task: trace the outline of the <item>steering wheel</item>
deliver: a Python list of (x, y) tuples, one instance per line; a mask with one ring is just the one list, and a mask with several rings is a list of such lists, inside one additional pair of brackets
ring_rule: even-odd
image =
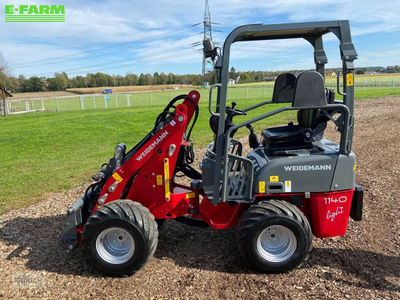
[(232, 119), (232, 117), (239, 115), (247, 115), (247, 113), (246, 112), (235, 108), (235, 107), (237, 104), (236, 102), (232, 102), (231, 107), (227, 107), (226, 110), (227, 115)]

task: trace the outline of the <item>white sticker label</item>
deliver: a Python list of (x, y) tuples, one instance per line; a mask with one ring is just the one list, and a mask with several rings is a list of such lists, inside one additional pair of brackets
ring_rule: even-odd
[(285, 190), (284, 188), (285, 192), (286, 192), (288, 193), (292, 191), (291, 183), (290, 179), (289, 181), (285, 181)]

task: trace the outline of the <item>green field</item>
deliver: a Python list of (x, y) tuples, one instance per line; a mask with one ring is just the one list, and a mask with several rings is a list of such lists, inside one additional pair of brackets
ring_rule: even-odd
[[(29, 110), (36, 111), (59, 112), (69, 110), (78, 110), (83, 108), (88, 110), (93, 109), (106, 109), (129, 107), (158, 107), (173, 97), (187, 91), (177, 90), (168, 90), (164, 91), (140, 92), (122, 94), (100, 95), (80, 95), (64, 97), (57, 97), (41, 99), (39, 98), (34, 99), (29, 98), (21, 100), (12, 100), (11, 105), (11, 111), (22, 111)], [(354, 83), (359, 95), (367, 95), (371, 92), (375, 94), (377, 89), (383, 89), (377, 93), (386, 93), (393, 89), (400, 89), (400, 74), (386, 74), (382, 75), (356, 75)], [(228, 100), (257, 99), (264, 99), (270, 97), (273, 90), (274, 82), (257, 82), (259, 83), (238, 84), (229, 86), (227, 96)], [(336, 78), (327, 77), (326, 82), (326, 86), (332, 89), (336, 89)], [(201, 89), (202, 97), (208, 97), (208, 90)]]
[[(90, 176), (96, 173), (100, 164), (107, 161), (113, 154), (113, 149), (119, 142), (125, 142), (129, 148), (135, 144), (152, 128), (156, 116), (170, 99), (174, 95), (183, 93), (186, 91), (173, 91), (171, 92), (157, 92), (136, 94), (135, 101), (131, 100), (131, 108), (116, 108), (110, 104), (107, 110), (87, 106), (84, 110), (80, 110), (80, 105), (72, 101), (68, 111), (12, 115), (0, 119), (0, 139), (1, 144), (0, 161), (0, 213), (16, 208), (31, 204), (45, 197), (46, 193), (68, 189), (88, 182)], [(200, 107), (200, 114), (198, 122), (193, 133), (195, 146), (205, 146), (213, 137), (208, 125), (209, 114), (207, 108), (208, 90), (201, 90), (202, 97)], [(272, 89), (247, 89), (242, 87), (230, 91), (230, 100), (238, 100), (238, 109), (255, 104), (271, 96)], [(366, 88), (357, 90), (356, 98), (365, 98), (389, 95), (400, 94), (400, 88)], [(293, 115), (288, 112), (260, 122), (255, 127), (258, 132), (269, 125), (286, 123)], [(242, 118), (242, 120), (265, 112), (267, 108), (263, 107), (256, 110), (250, 115)], [(238, 131), (239, 136), (247, 135), (247, 130)], [(270, 105), (269, 109), (276, 109), (279, 105)]]

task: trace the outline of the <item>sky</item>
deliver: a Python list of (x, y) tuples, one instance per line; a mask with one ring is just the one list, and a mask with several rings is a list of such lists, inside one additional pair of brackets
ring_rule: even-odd
[[(201, 74), (202, 53), (201, 46), (192, 46), (202, 40), (202, 24), (204, 9), (204, 0), (196, 1), (166, 0), (130, 1), (84, 0), (10, 1), (0, 0), (0, 51), (12, 75), (37, 76), (51, 77), (56, 72), (65, 72), (70, 76), (84, 75), (88, 73), (103, 72), (113, 75), (124, 75), (129, 72), (138, 74), (158, 72), (184, 74)], [(235, 27), (246, 24), (262, 23), (268, 24), (346, 19), (350, 20), (353, 42), (360, 57), (355, 63), (356, 67), (371, 66), (383, 66), (400, 64), (400, 1), (352, 0), (244, 0), (209, 0), (210, 14), (214, 23), (213, 39), (218, 45), (222, 45), (226, 37)], [(279, 70), (308, 69), (314, 67), (312, 48), (305, 40), (280, 40), (256, 42), (237, 43), (232, 46), (231, 65), (238, 71), (257, 70), (264, 71)], [(63, 4), (65, 8), (65, 23), (5, 23), (4, 6), (11, 4)], [(326, 36), (325, 47), (329, 61), (327, 68), (340, 67), (338, 42), (331, 34)]]

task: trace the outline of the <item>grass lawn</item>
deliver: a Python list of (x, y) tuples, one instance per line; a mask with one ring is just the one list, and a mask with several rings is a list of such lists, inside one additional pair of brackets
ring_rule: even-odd
[[(17, 115), (12, 115), (0, 119), (0, 195), (0, 213), (31, 204), (45, 197), (47, 193), (68, 189), (87, 182), (92, 174), (96, 173), (100, 164), (107, 161), (113, 154), (114, 147), (121, 142), (127, 143), (128, 148), (133, 146), (152, 128), (155, 118), (168, 101), (168, 97), (160, 98), (155, 97), (152, 105), (136, 103), (133, 107), (127, 108), (100, 109), (96, 110), (92, 109)], [(202, 97), (200, 107), (200, 116), (193, 133), (193, 138), (196, 146), (204, 146), (212, 140), (212, 134), (208, 124), (209, 115), (207, 107), (208, 97), (208, 90), (201, 90)], [(400, 89), (369, 89), (357, 90), (356, 98), (366, 98), (397, 94), (400, 94)], [(285, 123), (292, 118), (293, 113), (284, 113), (258, 123), (255, 128), (258, 133), (263, 128), (273, 125)], [(261, 102), (262, 98), (237, 100), (239, 109)], [(235, 122), (267, 112), (266, 106), (253, 111), (249, 116), (237, 118)], [(247, 128), (238, 132), (239, 137), (247, 134)], [(231, 99), (244, 98), (232, 92)], [(271, 105), (268, 109), (274, 110), (279, 105)], [(270, 97), (271, 91), (266, 96)]]

